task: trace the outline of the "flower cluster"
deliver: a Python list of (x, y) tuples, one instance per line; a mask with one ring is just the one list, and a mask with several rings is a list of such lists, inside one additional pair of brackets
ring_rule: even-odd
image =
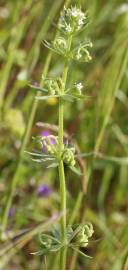
[(49, 154), (56, 154), (57, 150), (58, 137), (53, 135), (48, 135), (46, 136), (42, 136), (41, 138), (42, 146), (42, 150), (48, 153)]
[(94, 232), (93, 227), (91, 223), (87, 223), (89, 224), (75, 225), (72, 227), (72, 231), (75, 232), (74, 236), (72, 240), (72, 241), (76, 246), (85, 247), (88, 245), (88, 240), (91, 236), (92, 238), (92, 236)]
[(73, 167), (76, 165), (75, 156), (75, 147), (69, 144), (67, 140), (65, 142), (65, 138), (63, 141), (63, 144), (61, 156), (62, 157), (58, 156), (58, 149), (59, 145), (58, 136), (52, 135), (47, 130), (43, 132), (42, 131), (41, 136), (33, 137), (35, 147), (39, 149), (38, 150), (41, 152), (26, 152), (32, 156), (32, 160), (34, 161), (41, 162), (50, 162), (50, 165), (46, 167), (57, 167), (61, 158), (66, 165), (74, 172), (77, 173), (77, 168)]
[[(41, 136), (40, 141), (41, 139), (42, 148), (43, 152), (47, 153), (51, 155), (55, 155), (56, 159), (59, 157), (57, 156), (58, 150), (58, 137), (53, 135), (48, 134), (45, 136)], [(61, 157), (64, 163), (69, 166), (74, 166), (76, 162), (75, 161), (75, 155), (74, 157), (75, 152), (75, 148), (74, 147), (70, 147), (68, 144), (64, 144), (63, 142), (63, 148)]]
[(76, 162), (75, 161), (74, 155), (75, 153), (75, 148), (73, 147), (69, 148), (65, 148), (63, 151), (62, 158), (65, 164), (69, 165), (70, 166), (74, 166)]
[(78, 31), (83, 30), (87, 23), (87, 18), (86, 14), (81, 11), (81, 9), (80, 9), (75, 6), (75, 7), (68, 8), (64, 8), (64, 10), (61, 16), (59, 21), (58, 28), (60, 32), (60, 35), (58, 35), (54, 42), (49, 42), (45, 40), (44, 43), (45, 46), (54, 52), (64, 57), (68, 60), (73, 60), (83, 62), (87, 62), (91, 60), (91, 57), (87, 47), (92, 47), (92, 43), (86, 41), (82, 43), (74, 48), (68, 48), (68, 42), (67, 42), (70, 36), (72, 38), (74, 34), (76, 34)]
[(29, 86), (34, 89), (42, 92), (46, 92), (48, 94), (41, 96), (37, 96), (36, 98), (40, 100), (45, 100), (53, 98), (60, 98), (67, 101), (71, 102), (75, 100), (74, 99), (78, 100), (81, 99), (85, 99), (88, 97), (85, 95), (83, 95), (81, 90), (82, 90), (84, 86), (83, 85), (81, 82), (77, 83), (75, 83), (69, 88), (65, 89), (65, 92), (62, 94), (60, 90), (63, 86), (63, 83), (61, 79), (59, 78), (45, 78), (42, 76), (43, 81), (44, 83), (44, 87), (41, 87), (34, 84)]
[(78, 48), (74, 50), (73, 58), (78, 61), (83, 62), (89, 62), (92, 58), (87, 48), (88, 47), (92, 47), (92, 43), (91, 42), (87, 42), (87, 43), (80, 44)]
[[(46, 40), (43, 42), (46, 47), (56, 53), (62, 56), (66, 59), (67, 63), (70, 61), (74, 60), (78, 62), (88, 62), (92, 59), (89, 51), (88, 48), (92, 47), (92, 43), (91, 42), (86, 40), (77, 44), (74, 45), (73, 40), (73, 35), (78, 32), (78, 31), (83, 29), (87, 22), (87, 16), (80, 9), (75, 6), (75, 7), (68, 8), (64, 8), (64, 10), (62, 14), (58, 25), (59, 33), (54, 41), (49, 42)], [(46, 78), (42, 77), (43, 87), (32, 85), (30, 85), (33, 89), (41, 91), (46, 93), (46, 95), (40, 96), (35, 97), (40, 100), (44, 100), (54, 98), (60, 98), (64, 100), (72, 102), (75, 99), (79, 100), (80, 99), (85, 99), (86, 97), (87, 96), (81, 94), (81, 91), (83, 87), (82, 83), (76, 83), (71, 87), (67, 90), (66, 88), (62, 95), (62, 93), (61, 89), (66, 87), (63, 84), (63, 83), (61, 78)]]
[(65, 38), (60, 36), (61, 37), (56, 38), (54, 42), (53, 43), (56, 50), (60, 50), (61, 55), (62, 54), (64, 50), (66, 54), (68, 48), (66, 39)]
[(44, 87), (43, 89), (45, 89), (48, 93), (50, 95), (55, 95), (59, 94), (60, 90), (60, 89), (62, 86), (62, 82), (60, 78), (55, 78), (51, 77), (49, 78), (45, 78), (42, 74), (42, 78)]
[(78, 83), (76, 83), (70, 87), (70, 88), (66, 90), (66, 93), (69, 92), (72, 94), (76, 95), (77, 96), (81, 96), (82, 95), (82, 91), (81, 91), (83, 88), (84, 87), (82, 83), (80, 82)]
[(73, 48), (69, 51), (68, 49), (67, 42), (66, 38), (60, 36), (58, 37), (57, 37), (55, 41), (51, 43), (45, 40), (44, 43), (45, 46), (54, 52), (64, 57), (69, 61), (69, 60), (73, 60), (81, 62), (89, 62), (92, 58), (87, 48), (92, 47), (92, 43), (87, 41), (84, 42)]
[(64, 10), (60, 18), (59, 24), (58, 28), (59, 26), (60, 31), (64, 32), (65, 35), (70, 35), (75, 33), (81, 30), (87, 23), (87, 18), (86, 14), (81, 11), (80, 9), (75, 6), (74, 7), (68, 8), (64, 7)]

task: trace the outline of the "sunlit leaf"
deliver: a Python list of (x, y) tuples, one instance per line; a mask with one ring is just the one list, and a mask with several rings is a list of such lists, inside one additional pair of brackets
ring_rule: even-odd
[(53, 163), (47, 166), (47, 168), (53, 168), (58, 167), (58, 162), (54, 162), (56, 163)]
[(59, 97), (59, 95), (51, 95), (47, 96), (36, 96), (35, 98), (39, 100), (46, 100), (52, 98)]

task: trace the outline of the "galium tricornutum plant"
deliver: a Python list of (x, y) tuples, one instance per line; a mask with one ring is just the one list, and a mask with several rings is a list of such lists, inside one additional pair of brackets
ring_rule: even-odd
[(75, 36), (87, 26), (87, 16), (77, 6), (69, 8), (64, 8), (63, 13), (62, 13), (57, 27), (59, 31), (59, 34), (54, 42), (44, 41), (44, 45), (49, 49), (63, 57), (64, 61), (62, 76), (53, 78), (47, 78), (43, 77), (43, 87), (30, 86), (33, 88), (43, 92), (44, 96), (38, 96), (37, 99), (43, 100), (55, 97), (59, 99), (59, 112), (58, 135), (39, 136), (35, 138), (35, 142), (40, 150), (29, 154), (31, 154), (37, 162), (48, 162), (50, 163), (48, 167), (57, 167), (59, 172), (60, 190), (60, 199), (61, 203), (60, 210), (63, 213), (58, 228), (54, 228), (50, 233), (41, 235), (41, 239), (42, 249), (36, 254), (46, 254), (49, 252), (55, 252), (60, 251), (60, 270), (64, 270), (66, 266), (66, 255), (67, 247), (76, 250), (86, 257), (90, 257), (79, 251), (79, 247), (86, 247), (88, 244), (88, 239), (93, 235), (93, 228), (91, 224), (79, 224), (71, 226), (66, 224), (66, 188), (64, 166), (66, 166), (74, 172), (79, 174), (79, 171), (76, 166), (76, 151), (74, 146), (64, 138), (64, 110), (65, 102), (72, 102), (76, 100), (86, 99), (86, 96), (82, 94), (82, 90), (83, 86), (81, 82), (75, 82), (71, 87), (67, 88), (67, 77), (70, 63), (73, 60), (81, 62), (87, 62), (91, 60), (91, 56), (87, 48), (92, 47), (92, 43), (89, 41), (80, 42), (77, 46), (74, 43)]

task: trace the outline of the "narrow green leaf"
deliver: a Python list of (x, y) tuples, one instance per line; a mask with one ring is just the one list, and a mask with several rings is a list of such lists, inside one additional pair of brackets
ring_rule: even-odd
[(66, 101), (73, 102), (73, 96), (69, 95), (66, 94), (66, 95), (61, 96), (62, 99)]
[(31, 254), (36, 256), (40, 256), (46, 254), (46, 253), (47, 252), (42, 250), (44, 249), (40, 250), (36, 252), (30, 253)]
[(48, 92), (48, 89), (42, 88), (42, 87), (29, 84), (29, 85), (32, 89), (37, 90), (43, 92)]
[(88, 255), (87, 255), (78, 249), (74, 248), (75, 247), (71, 245), (72, 249), (79, 253), (81, 255), (85, 258), (88, 259), (92, 259), (92, 257)]
[(23, 151), (26, 153), (33, 156), (46, 157), (51, 157), (51, 155), (41, 153), (35, 152)]
[(87, 153), (80, 153), (75, 155), (75, 157), (87, 157), (91, 156), (95, 154), (94, 152), (91, 152)]
[(58, 163), (53, 163), (48, 166), (46, 167), (49, 168), (53, 168), (58, 167)]
[(75, 167), (71, 166), (70, 166), (68, 167), (76, 174), (80, 176), (83, 174)]
[(90, 98), (90, 96), (77, 94), (74, 94), (73, 97), (77, 99), (81, 99), (84, 100), (88, 98)]
[(45, 161), (51, 161), (55, 160), (55, 157), (51, 158), (53, 157), (49, 158), (45, 158), (44, 162)]
[(44, 161), (43, 159), (30, 159), (35, 162), (40, 163)]

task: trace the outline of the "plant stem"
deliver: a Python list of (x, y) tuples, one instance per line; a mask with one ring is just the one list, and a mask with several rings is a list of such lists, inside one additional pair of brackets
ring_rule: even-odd
[[(61, 239), (62, 243), (65, 243), (66, 241), (66, 190), (65, 177), (63, 160), (61, 158), (63, 147), (63, 139), (64, 113), (64, 104), (62, 99), (60, 97), (59, 102), (59, 135), (58, 133), (59, 138), (58, 149), (59, 167), (59, 171), (60, 187), (61, 206), (61, 210), (63, 214), (61, 220), (60, 219), (61, 225)], [(63, 96), (65, 89), (68, 71), (68, 62), (66, 59), (62, 76), (62, 82), (63, 84), (61, 89), (61, 93)], [(65, 270), (66, 264), (66, 249), (64, 245), (61, 249), (60, 254), (60, 270)], [(70, 51), (72, 39), (72, 35), (68, 40), (68, 50)]]

